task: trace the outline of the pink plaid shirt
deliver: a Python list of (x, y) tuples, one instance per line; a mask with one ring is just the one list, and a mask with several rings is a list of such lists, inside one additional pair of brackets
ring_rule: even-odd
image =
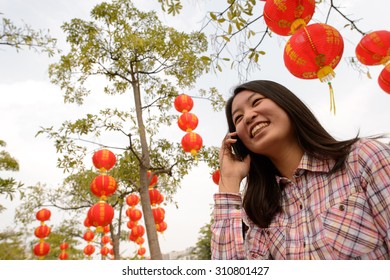
[[(214, 197), (215, 203), (211, 247), (213, 259), (371, 259), (390, 259), (390, 147), (378, 141), (363, 139), (355, 144), (346, 162), (346, 166), (329, 176), (327, 172), (334, 166), (334, 160), (320, 160), (304, 155), (295, 173), (295, 182), (285, 178), (277, 178), (278, 183), (284, 186), (282, 194), (282, 213), (276, 215), (268, 228), (260, 228), (250, 221), (242, 207), (241, 195), (230, 193), (216, 193)], [(249, 228), (243, 238), (243, 222)]]

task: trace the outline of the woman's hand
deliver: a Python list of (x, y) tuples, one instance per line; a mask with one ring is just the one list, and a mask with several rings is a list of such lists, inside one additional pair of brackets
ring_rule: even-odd
[(238, 193), (240, 189), (240, 184), (243, 178), (244, 178), (248, 175), (250, 166), (250, 157), (248, 154), (243, 161), (239, 160), (232, 152), (232, 144), (236, 143), (238, 139), (231, 138), (238, 135), (235, 132), (227, 134), (222, 143), (219, 155), (220, 173), (221, 176), (219, 184), (219, 192), (225, 192)]

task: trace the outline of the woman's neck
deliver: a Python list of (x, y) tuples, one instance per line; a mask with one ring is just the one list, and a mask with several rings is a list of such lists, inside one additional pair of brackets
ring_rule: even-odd
[(288, 178), (292, 180), (295, 172), (302, 158), (304, 152), (303, 151), (299, 146), (298, 144), (293, 144), (295, 145), (290, 145), (286, 146), (283, 150), (279, 150), (277, 154), (273, 156), (269, 156), (270, 159), (278, 170), (281, 175), (282, 176)]

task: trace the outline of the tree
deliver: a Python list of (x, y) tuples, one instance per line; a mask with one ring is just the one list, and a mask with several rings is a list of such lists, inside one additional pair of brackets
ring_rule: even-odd
[(25, 244), (23, 244), (23, 234), (20, 232), (16, 232), (12, 230), (5, 230), (7, 231), (0, 232), (0, 260), (23, 260), (27, 259), (27, 255), (25, 249)]
[[(22, 197), (23, 192), (22, 190), (23, 184), (16, 181), (13, 177), (4, 179), (0, 177), (0, 195), (4, 195), (12, 201), (17, 190)], [(8, 152), (4, 150), (0, 150), (0, 171), (19, 171), (19, 164), (17, 160), (11, 156)], [(0, 139), (0, 147), (6, 147), (6, 143)], [(0, 203), (0, 212), (6, 209)]]
[[(108, 83), (104, 88), (105, 93), (112, 96), (132, 93), (133, 108), (129, 111), (112, 108), (103, 109), (97, 114), (87, 114), (85, 118), (64, 122), (58, 130), (51, 128), (43, 128), (38, 134), (45, 134), (54, 141), (57, 151), (63, 156), (59, 158), (58, 166), (71, 173), (60, 187), (53, 191), (47, 190), (39, 186), (31, 187), (31, 198), (23, 206), (25, 213), (44, 204), (81, 213), (90, 207), (96, 200), (89, 192), (89, 186), (96, 172), (85, 166), (85, 157), (98, 147), (106, 147), (117, 150), (117, 164), (109, 173), (119, 182), (118, 192), (107, 200), (118, 211), (118, 216), (111, 226), (111, 234), (114, 244), (115, 258), (120, 258), (119, 244), (125, 237), (121, 231), (126, 195), (137, 190), (140, 194), (149, 247), (152, 259), (162, 259), (148, 193), (149, 179), (146, 172), (152, 171), (151, 177), (159, 175), (159, 187), (169, 202), (178, 187), (182, 178), (200, 161), (206, 161), (214, 167), (217, 159), (218, 149), (203, 147), (198, 156), (198, 160), (183, 151), (179, 144), (173, 140), (159, 138), (158, 134), (160, 130), (169, 127), (176, 116), (171, 113), (174, 98), (182, 91), (192, 87), (199, 76), (209, 69), (209, 61), (201, 57), (207, 49), (207, 41), (203, 33), (197, 32), (187, 34), (162, 25), (154, 12), (142, 12), (136, 9), (129, 0), (117, 0), (110, 3), (102, 3), (94, 7), (91, 13), (92, 21), (74, 19), (62, 26), (67, 36), (67, 41), (70, 45), (70, 53), (61, 56), (60, 61), (50, 66), (49, 73), (52, 82), (60, 86), (64, 93), (65, 102), (82, 104), (91, 91), (88, 87), (95, 77), (103, 77)], [(112, 146), (91, 140), (102, 138), (106, 132), (112, 137), (120, 135), (128, 142), (121, 147)], [(212, 104), (220, 108), (223, 100), (214, 87), (207, 91), (202, 89), (197, 93), (200, 97), (210, 99)], [(19, 212), (18, 216), (22, 221), (26, 216)]]
[(193, 255), (199, 260), (210, 260), (211, 258), (211, 226), (212, 222), (210, 222), (202, 227), (199, 232), (199, 237), (195, 247), (192, 252)]
[(21, 27), (14, 24), (10, 19), (1, 16), (0, 45), (9, 46), (14, 48), (18, 51), (25, 47), (32, 49), (38, 52), (46, 52), (50, 56), (54, 55), (56, 49), (56, 45), (57, 39), (51, 37), (48, 32), (41, 30), (36, 30), (32, 29), (29, 25), (25, 24)]

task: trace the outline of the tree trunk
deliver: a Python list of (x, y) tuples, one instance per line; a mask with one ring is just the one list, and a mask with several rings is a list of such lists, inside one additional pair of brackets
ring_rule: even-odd
[(141, 203), (145, 224), (149, 248), (150, 249), (151, 259), (156, 260), (161, 260), (162, 256), (161, 252), (154, 220), (151, 207), (148, 188), (148, 181), (147, 172), (150, 167), (150, 160), (149, 149), (146, 137), (146, 133), (142, 113), (142, 106), (141, 95), (138, 80), (133, 79), (133, 89), (136, 113), (137, 117), (137, 122), (138, 126), (141, 145), (142, 155), (141, 159), (139, 173), (140, 171), (140, 193)]

